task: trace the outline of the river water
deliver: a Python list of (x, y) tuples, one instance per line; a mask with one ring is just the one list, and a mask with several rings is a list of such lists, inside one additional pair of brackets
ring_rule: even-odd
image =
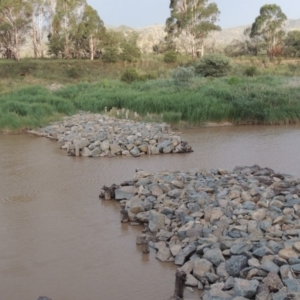
[[(145, 156), (138, 158), (119, 157), (113, 158), (80, 158), (68, 157), (65, 152), (59, 149), (57, 143), (44, 138), (40, 138), (27, 135), (0, 135), (0, 300), (36, 300), (40, 295), (45, 295), (55, 300), (93, 300), (97, 299), (110, 300), (160, 300), (167, 299), (173, 294), (176, 269), (172, 263), (161, 263), (155, 259), (155, 254), (152, 249), (150, 255), (143, 255), (135, 244), (135, 238), (141, 228), (120, 224), (119, 205), (114, 201), (101, 201), (98, 197), (101, 187), (132, 178), (135, 168), (142, 168), (149, 171), (170, 170), (191, 170), (217, 168), (233, 169), (237, 165), (250, 165), (257, 164), (300, 177), (300, 126), (256, 126), (250, 127), (236, 127), (208, 128), (184, 130), (182, 134), (193, 147), (195, 153), (154, 156)], [(196, 293), (185, 292), (185, 299), (200, 299)]]

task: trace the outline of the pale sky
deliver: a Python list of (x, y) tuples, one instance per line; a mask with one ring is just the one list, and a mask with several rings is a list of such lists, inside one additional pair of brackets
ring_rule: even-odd
[[(126, 25), (135, 28), (150, 26), (156, 24), (165, 24), (166, 17), (169, 17), (170, 12), (169, 8), (170, 0), (87, 0), (88, 3), (97, 10), (105, 25), (111, 25), (115, 26)], [(269, 1), (265, 0), (214, 0), (217, 4), (221, 13), (219, 24), (222, 28), (227, 28), (251, 24), (259, 14), (259, 8), (265, 4), (276, 4), (280, 6), (289, 19), (300, 19), (300, 0), (273, 0)]]

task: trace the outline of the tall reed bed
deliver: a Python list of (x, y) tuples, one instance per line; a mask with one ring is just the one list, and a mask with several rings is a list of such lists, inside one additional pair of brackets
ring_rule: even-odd
[(41, 87), (32, 87), (19, 90), (0, 96), (0, 128), (9, 127), (9, 128), (34, 127), (43, 125), (54, 116), (69, 115), (78, 111), (103, 112), (106, 107), (109, 111), (112, 107), (129, 109), (138, 113), (142, 116), (149, 114), (164, 114), (163, 120), (177, 124), (180, 120), (197, 125), (210, 121), (215, 122), (229, 121), (238, 124), (279, 124), (296, 123), (300, 121), (300, 85), (294, 83), (299, 79), (295, 78), (268, 76), (248, 77), (236, 77), (216, 79), (204, 78), (194, 78), (188, 87), (177, 86), (172, 79), (153, 80), (128, 84), (119, 81), (105, 80), (95, 83), (80, 83), (67, 86), (60, 90), (53, 92)]

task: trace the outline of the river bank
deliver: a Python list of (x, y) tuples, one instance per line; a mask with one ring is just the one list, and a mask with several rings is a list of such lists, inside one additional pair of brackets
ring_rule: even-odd
[[(143, 121), (164, 122), (174, 125), (200, 126), (204, 124), (228, 122), (234, 124), (260, 124), (265, 125), (294, 124), (300, 122), (300, 87), (298, 78), (277, 76), (258, 76), (253, 78), (243, 77), (209, 78), (195, 77), (185, 86), (172, 79), (162, 79), (134, 82), (130, 84), (114, 80), (105, 80), (95, 83), (82, 82), (65, 86), (55, 90), (40, 86), (32, 86), (14, 91), (0, 96), (0, 130), (7, 130), (34, 129), (46, 126), (49, 122), (61, 120), (62, 116), (75, 114), (81, 111), (104, 114), (106, 107), (107, 111), (116, 110), (129, 110), (132, 114), (137, 113)], [(135, 117), (130, 115), (130, 119)]]
[(99, 197), (113, 198), (120, 201), (123, 216), (121, 221), (134, 223), (138, 222), (147, 224), (147, 230), (136, 239), (139, 244), (148, 239), (150, 246), (157, 250), (156, 258), (164, 262), (174, 262), (180, 270), (187, 274), (186, 286), (197, 288), (204, 291), (203, 300), (218, 297), (224, 299), (233, 299), (238, 296), (247, 299), (282, 299), (290, 297), (297, 299), (300, 292), (300, 282), (298, 278), (300, 271), (300, 180), (288, 175), (276, 173), (269, 168), (251, 167), (236, 167), (231, 173), (219, 168), (210, 171), (200, 170), (196, 172), (171, 172), (165, 171), (157, 173), (138, 171), (133, 178), (110, 188), (105, 187)]

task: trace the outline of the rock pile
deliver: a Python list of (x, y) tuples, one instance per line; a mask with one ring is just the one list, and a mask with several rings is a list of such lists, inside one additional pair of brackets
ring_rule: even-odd
[(63, 121), (54, 123), (37, 131), (29, 131), (29, 133), (57, 140), (60, 144), (62, 149), (65, 149), (69, 155), (75, 156), (96, 157), (103, 157), (107, 156), (112, 157), (118, 155), (126, 155), (135, 157), (146, 154), (153, 155), (163, 153), (183, 153), (192, 152), (192, 149), (186, 141), (182, 140), (180, 136), (170, 132), (170, 127), (166, 124), (156, 124), (146, 123), (117, 119), (102, 115), (96, 114), (79, 114), (71, 117), (65, 117)]
[(127, 216), (123, 221), (146, 223), (148, 228), (137, 239), (138, 244), (146, 238), (153, 240), (148, 244), (157, 250), (156, 258), (162, 261), (174, 261), (180, 270), (187, 274), (186, 286), (204, 289), (203, 299), (240, 300), (245, 299), (268, 300), (300, 299), (300, 187), (300, 180), (284, 174), (277, 174), (271, 169), (254, 166), (250, 167), (237, 167), (231, 172), (220, 170), (192, 172), (161, 172), (154, 174), (144, 171), (137, 171), (133, 179), (112, 187), (110, 196), (118, 200)]

